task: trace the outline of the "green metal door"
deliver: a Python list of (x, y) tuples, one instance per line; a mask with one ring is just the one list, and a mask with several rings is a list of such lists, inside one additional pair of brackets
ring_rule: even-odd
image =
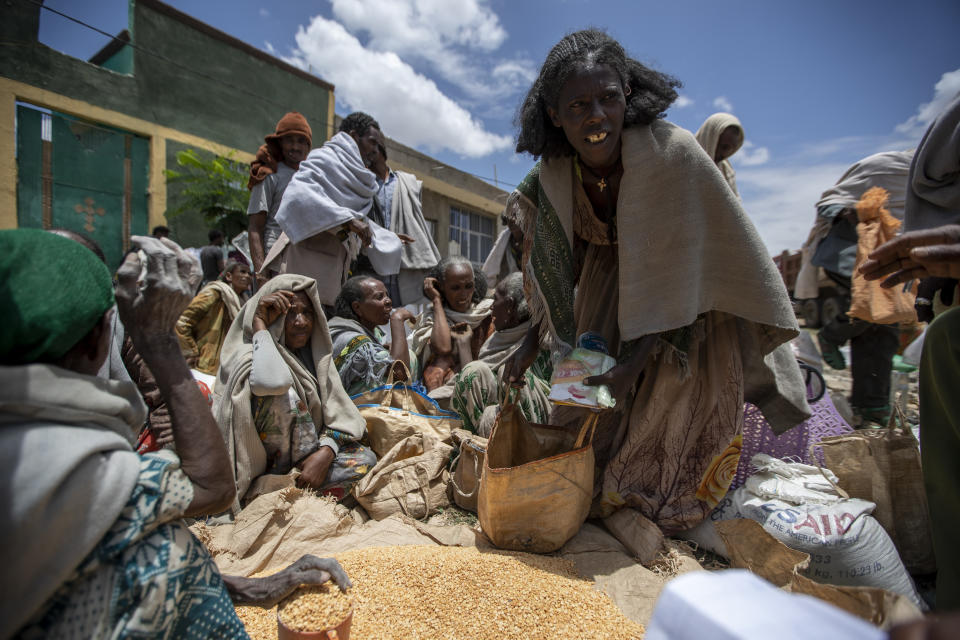
[(101, 245), (111, 271), (117, 268), (133, 234), (144, 235), (148, 232), (148, 193), (149, 141), (131, 133), (57, 113), (44, 111), (25, 105), (17, 104), (18, 225), (24, 227), (69, 229), (86, 235)]

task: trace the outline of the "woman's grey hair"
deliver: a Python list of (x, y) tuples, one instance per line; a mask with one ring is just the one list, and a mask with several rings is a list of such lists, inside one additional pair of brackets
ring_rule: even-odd
[(524, 322), (530, 319), (530, 313), (528, 304), (524, 294), (523, 285), (523, 276), (521, 272), (517, 271), (509, 274), (503, 278), (497, 286), (505, 296), (513, 300), (519, 322)]
[(359, 322), (360, 318), (357, 316), (352, 307), (353, 302), (362, 302), (364, 298), (364, 291), (363, 284), (368, 281), (376, 281), (376, 279), (368, 275), (360, 275), (352, 277), (345, 282), (334, 303), (335, 315), (347, 319), (353, 320)]
[[(486, 296), (487, 290), (486, 278), (482, 271), (474, 267), (473, 263), (464, 256), (456, 255), (452, 255), (443, 259), (430, 271), (429, 276), (436, 278), (441, 288), (440, 293), (443, 297), (442, 288), (447, 270), (452, 266), (457, 265), (465, 265), (470, 268), (473, 275), (475, 288), (472, 299), (474, 304), (478, 303)], [(449, 303), (444, 297), (444, 305)]]

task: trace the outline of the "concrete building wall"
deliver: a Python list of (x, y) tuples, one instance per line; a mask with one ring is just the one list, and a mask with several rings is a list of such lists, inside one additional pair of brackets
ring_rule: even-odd
[[(293, 109), (304, 114), (312, 126), (314, 147), (330, 137), (340, 122), (333, 117), (333, 86), (155, 0), (136, 0), (132, 5), (129, 30), (86, 62), (61, 53), (37, 41), (41, 7), (28, 0), (7, 0), (0, 25), (0, 39), (8, 52), (0, 58), (0, 228), (17, 227), (16, 101), (21, 101), (134, 133), (149, 139), (149, 226), (169, 223), (177, 240), (186, 245), (205, 245), (207, 227), (200, 218), (167, 220), (168, 198), (176, 198), (177, 190), (167, 185), (164, 169), (176, 169), (176, 152), (187, 147), (248, 162), (281, 115)], [(472, 212), (491, 220), (497, 232), (507, 193), (475, 177), (388, 138), (389, 163), (396, 170), (414, 173), (423, 183), (423, 214), (434, 224), (435, 240), (444, 257), (449, 253), (450, 208)]]
[(289, 110), (301, 111), (312, 125), (315, 145), (323, 142), (332, 131), (333, 86), (155, 0), (138, 0), (132, 5), (130, 30), (133, 45), (117, 48), (101, 61), (119, 70), (131, 67), (122, 60), (132, 55), (132, 74), (122, 73), (63, 54), (37, 41), (41, 7), (27, 0), (10, 0), (5, 3), (0, 35), (6, 53), (0, 57), (0, 228), (16, 227), (16, 175), (15, 102), (21, 101), (134, 133), (150, 139), (149, 226), (166, 223), (167, 193), (164, 169), (175, 168), (175, 153), (167, 151), (167, 141), (249, 162), (266, 134), (272, 132), (278, 119)]

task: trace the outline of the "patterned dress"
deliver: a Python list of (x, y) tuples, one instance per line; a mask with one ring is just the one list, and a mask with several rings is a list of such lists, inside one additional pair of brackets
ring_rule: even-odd
[(291, 387), (285, 395), (273, 396), (253, 396), (253, 411), (255, 424), (267, 454), (267, 474), (287, 474), (300, 462), (323, 446), (332, 443), (336, 448), (336, 455), (320, 492), (341, 499), (348, 495), (355, 485), (376, 463), (376, 456), (370, 448), (346, 434), (326, 427), (319, 431), (307, 407)]
[(164, 450), (141, 457), (139, 478), (126, 505), (112, 527), (64, 585), (52, 596), (40, 617), (20, 631), (18, 638), (169, 638), (173, 639), (248, 638), (219, 572), (208, 552), (180, 519), (193, 498), (193, 488), (174, 453)]

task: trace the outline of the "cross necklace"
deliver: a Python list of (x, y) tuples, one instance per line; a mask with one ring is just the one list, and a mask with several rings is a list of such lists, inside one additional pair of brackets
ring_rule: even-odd
[(615, 163), (611, 168), (604, 172), (598, 172), (588, 166), (581, 161), (579, 161), (580, 166), (595, 178), (598, 178), (596, 185), (601, 193), (608, 187), (607, 178), (622, 170), (622, 161), (619, 157)]

